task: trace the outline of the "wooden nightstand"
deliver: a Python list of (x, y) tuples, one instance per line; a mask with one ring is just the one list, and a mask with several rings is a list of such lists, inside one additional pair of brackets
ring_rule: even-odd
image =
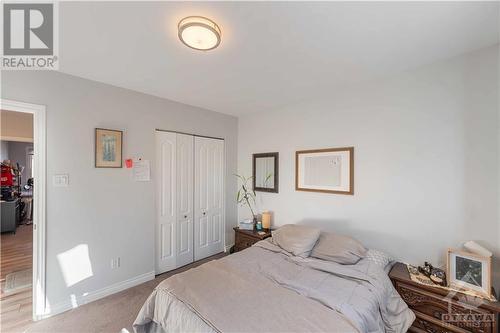
[(499, 329), (500, 302), (493, 302), (459, 293), (451, 294), (446, 290), (434, 287), (425, 286), (412, 281), (411, 280), (405, 264), (397, 263), (392, 269), (389, 276), (399, 294), (407, 304), (417, 317), (409, 331), (412, 332), (424, 332), (435, 333), (454, 332), (461, 333), (465, 332), (486, 333), (497, 333)]
[(259, 241), (272, 236), (270, 230), (261, 230), (266, 233), (259, 236), (258, 231), (254, 230), (241, 230), (237, 227), (234, 228), (235, 234), (235, 238), (234, 253), (245, 249), (251, 246)]

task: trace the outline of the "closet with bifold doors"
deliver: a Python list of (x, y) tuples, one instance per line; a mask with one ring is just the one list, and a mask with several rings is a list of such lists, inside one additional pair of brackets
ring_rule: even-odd
[(225, 223), (224, 202), (224, 140), (193, 135), (156, 130), (156, 178), (157, 183), (156, 204), (157, 216), (155, 228), (156, 258), (156, 275), (224, 251), (224, 227)]

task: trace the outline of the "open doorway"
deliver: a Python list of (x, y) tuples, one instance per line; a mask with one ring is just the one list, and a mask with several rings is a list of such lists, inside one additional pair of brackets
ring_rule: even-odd
[(0, 139), (1, 183), (0, 220), (1, 233), (0, 272), (0, 304), (2, 308), (2, 328), (6, 330), (22, 328), (22, 325), (30, 322), (32, 318), (33, 235), (33, 189), (35, 182), (33, 175), (33, 160), (34, 150), (33, 127), (33, 114), (10, 111), (0, 110), (1, 135)]
[(0, 99), (0, 125), (1, 201), (0, 213), (1, 217), (0, 270), (0, 302), (2, 331), (22, 331), (29, 326), (33, 319), (40, 319), (45, 313), (45, 175), (45, 107), (37, 105)]

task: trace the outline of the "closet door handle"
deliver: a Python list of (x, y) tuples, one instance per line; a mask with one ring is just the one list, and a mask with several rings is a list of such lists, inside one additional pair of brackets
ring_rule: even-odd
[(185, 215), (184, 214), (184, 218), (187, 218), (189, 216)]
[(206, 212), (201, 213), (205, 216), (206, 214)]

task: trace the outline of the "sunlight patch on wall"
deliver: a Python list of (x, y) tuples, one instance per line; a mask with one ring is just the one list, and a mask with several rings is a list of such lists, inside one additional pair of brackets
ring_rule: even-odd
[(73, 286), (73, 285), (86, 279), (93, 276), (92, 266), (90, 261), (88, 248), (87, 244), (80, 244), (73, 248), (57, 255), (57, 258), (67, 287)]

